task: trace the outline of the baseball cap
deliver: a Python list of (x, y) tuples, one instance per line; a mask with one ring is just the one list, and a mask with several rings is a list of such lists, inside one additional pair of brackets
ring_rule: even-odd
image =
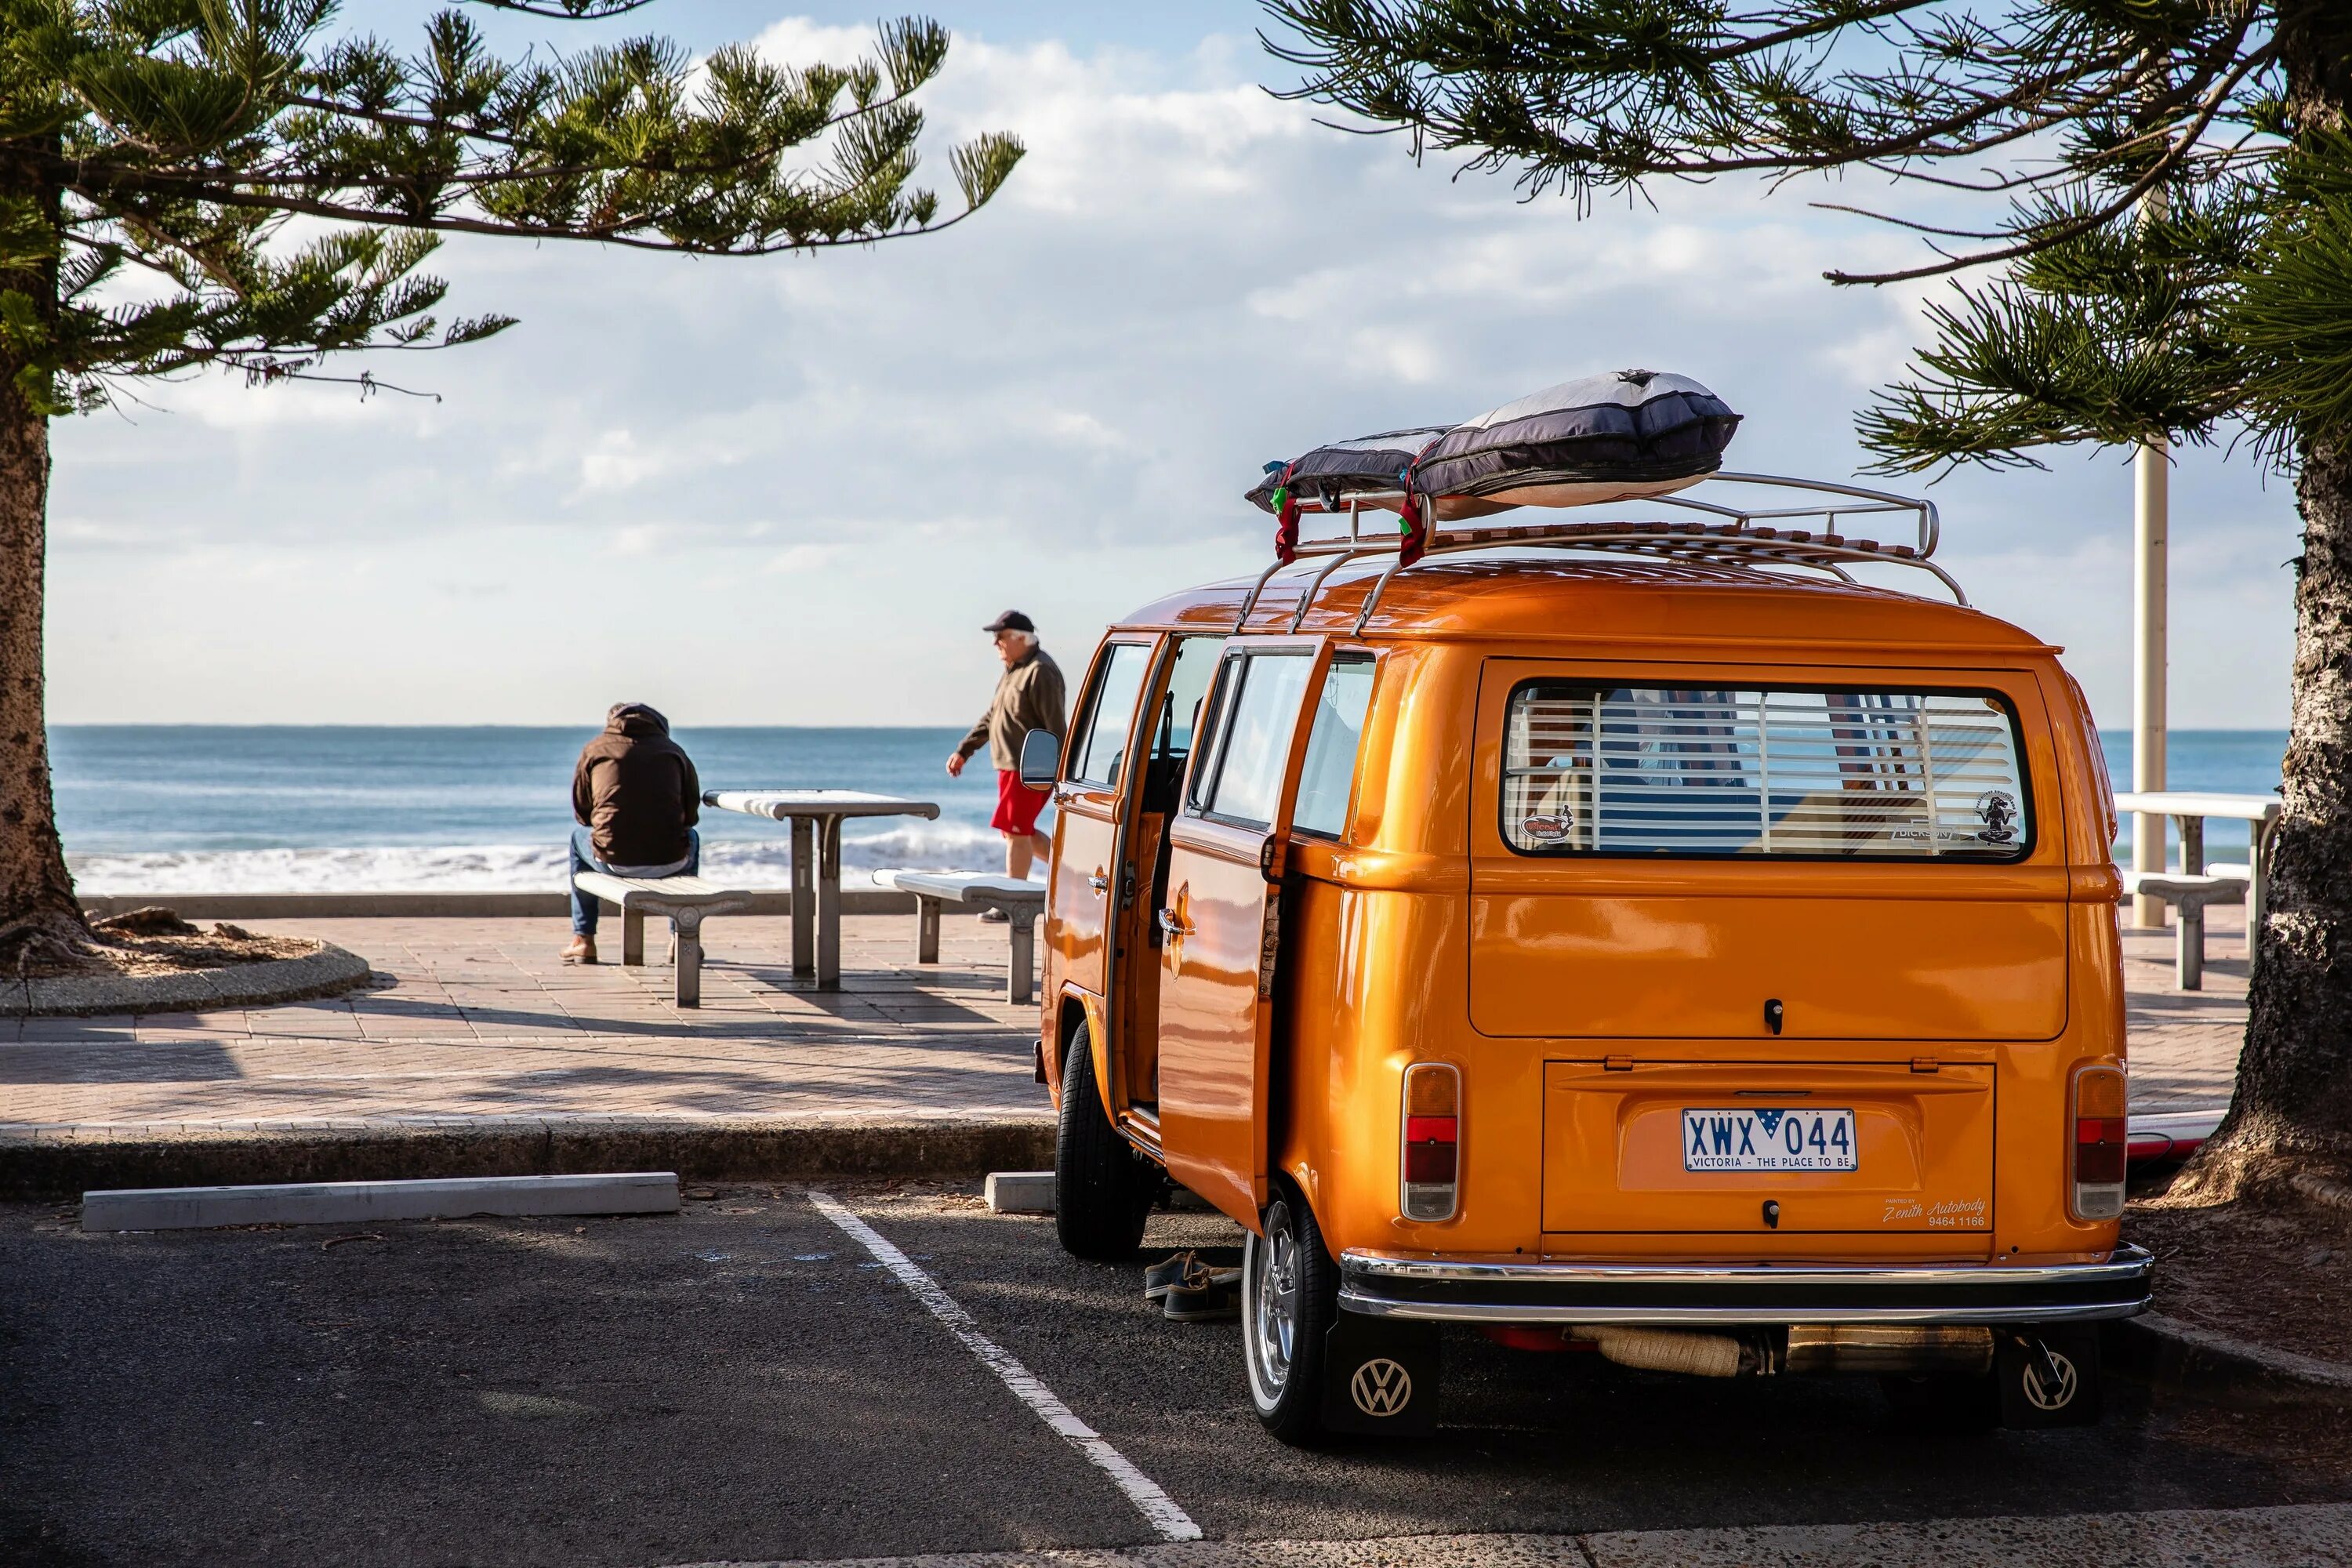
[(1017, 610), (1008, 609), (1001, 614), (991, 623), (982, 628), (984, 632), (993, 634), (1007, 630), (1012, 630), (1034, 634), (1035, 629), (1034, 622), (1024, 614)]

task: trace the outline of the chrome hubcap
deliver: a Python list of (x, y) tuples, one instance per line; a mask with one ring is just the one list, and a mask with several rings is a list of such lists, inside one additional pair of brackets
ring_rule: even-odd
[(1277, 1202), (1267, 1213), (1264, 1240), (1255, 1249), (1251, 1331), (1266, 1393), (1277, 1394), (1286, 1384), (1296, 1347), (1299, 1278), (1297, 1244), (1286, 1205)]

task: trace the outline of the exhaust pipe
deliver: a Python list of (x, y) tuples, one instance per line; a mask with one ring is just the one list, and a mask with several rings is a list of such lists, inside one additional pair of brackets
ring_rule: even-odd
[(1789, 1328), (1785, 1367), (1790, 1373), (1949, 1373), (1981, 1374), (1991, 1370), (1994, 1358), (1993, 1336), (1990, 1328), (1956, 1326), (1795, 1325)]
[[(1603, 1326), (1580, 1328), (1576, 1337), (1594, 1344), (1602, 1356), (1614, 1363), (1643, 1370), (1712, 1377), (1733, 1377), (1742, 1373), (1743, 1345), (1739, 1340), (1727, 1335), (1667, 1329)], [(1759, 1370), (1752, 1364), (1746, 1370)]]

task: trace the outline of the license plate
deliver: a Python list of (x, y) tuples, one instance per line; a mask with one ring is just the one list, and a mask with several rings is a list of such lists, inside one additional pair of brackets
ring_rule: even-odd
[(1857, 1170), (1854, 1112), (1850, 1109), (1685, 1108), (1683, 1112), (1684, 1163), (1686, 1172), (1853, 1171)]

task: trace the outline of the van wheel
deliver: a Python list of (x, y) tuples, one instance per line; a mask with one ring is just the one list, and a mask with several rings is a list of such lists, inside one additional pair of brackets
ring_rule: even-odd
[(1093, 1070), (1090, 1026), (1082, 1025), (1074, 1034), (1064, 1062), (1055, 1150), (1055, 1221), (1058, 1239), (1066, 1253), (1100, 1262), (1131, 1259), (1140, 1246), (1150, 1206), (1163, 1184), (1160, 1169), (1136, 1150), (1112, 1122), (1101, 1099)]
[(1276, 1177), (1263, 1221), (1263, 1233), (1245, 1237), (1243, 1279), (1242, 1324), (1250, 1391), (1258, 1419), (1276, 1438), (1295, 1446), (1310, 1446), (1322, 1436), (1322, 1405), (1326, 1341), (1338, 1312), (1336, 1271), (1313, 1214), (1290, 1179)]

